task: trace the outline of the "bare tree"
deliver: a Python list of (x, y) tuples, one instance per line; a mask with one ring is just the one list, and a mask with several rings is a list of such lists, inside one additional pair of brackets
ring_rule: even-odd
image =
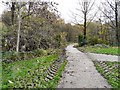
[[(86, 35), (87, 27), (92, 20), (93, 20), (97, 13), (98, 12), (95, 12), (91, 14), (91, 13), (93, 9), (94, 3), (95, 5), (95, 0), (91, 1), (92, 0), (80, 0), (79, 3), (79, 8), (76, 8), (76, 10), (77, 10), (79, 14), (77, 14), (77, 13), (73, 15), (77, 18), (74, 19), (78, 22), (77, 20), (78, 18), (76, 17), (80, 17), (80, 14), (82, 14), (82, 16), (84, 24), (83, 27), (84, 25), (83, 36), (83, 40), (84, 38), (83, 43), (85, 46), (86, 42)], [(89, 23), (88, 24), (88, 22), (89, 22)]]
[[(29, 12), (31, 11), (31, 7), (32, 7), (34, 2), (28, 2), (29, 5), (28, 10), (28, 14), (23, 16), (22, 16), (21, 12), (22, 14), (22, 7), (23, 7), (28, 3), (18, 2), (17, 1), (18, 5), (18, 15), (17, 13), (18, 19), (18, 26), (17, 35), (17, 39), (16, 52), (19, 52), (19, 48), (20, 38), (20, 32), (22, 19), (23, 19), (28, 16), (29, 16), (34, 12)], [(14, 4), (13, 2), (12, 4)], [(13, 14), (14, 14), (14, 13), (13, 12)], [(14, 18), (13, 17), (13, 19), (14, 19)]]
[[(105, 0), (107, 1), (103, 3), (102, 1), (102, 8), (99, 7), (99, 10), (102, 11), (102, 12), (109, 22), (109, 26), (114, 29), (116, 30), (116, 40), (118, 45), (120, 41), (119, 34), (120, 36), (120, 34), (118, 22), (118, 8), (120, 0)], [(103, 7), (104, 10), (102, 10)]]
[(11, 16), (12, 20), (12, 26), (14, 24), (14, 20), (15, 14), (14, 16), (15, 12), (15, 2), (12, 2), (11, 10), (12, 14)]

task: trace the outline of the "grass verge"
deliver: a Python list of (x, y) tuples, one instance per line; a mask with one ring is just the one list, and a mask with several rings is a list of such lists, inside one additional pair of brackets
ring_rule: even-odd
[(113, 47), (103, 48), (91, 46), (87, 46), (83, 47), (78, 47), (78, 50), (85, 52), (89, 52), (102, 54), (106, 54), (115, 55), (119, 55), (118, 48), (119, 47)]
[(55, 60), (58, 59), (58, 55), (48, 55), (50, 56), (46, 56), (41, 58), (41, 57), (29, 60), (13, 62), (14, 63), (6, 63), (8, 64), (3, 63), (2, 70), (2, 87), (3, 89), (10, 88), (47, 88), (51, 87), (49, 88), (54, 88), (56, 87), (59, 80), (60, 80), (61, 74), (64, 69), (65, 66), (67, 62), (65, 61), (62, 65), (58, 72), (58, 74), (53, 78), (55, 79), (48, 81), (50, 82), (47, 82), (44, 80), (47, 74), (47, 72), (46, 72), (48, 68), (49, 67), (50, 67)]
[(120, 62), (113, 62), (99, 61), (94, 61), (95, 66), (98, 71), (103, 77), (107, 79), (108, 83), (114, 88), (120, 88), (120, 77), (119, 72), (120, 68), (119, 65), (120, 67)]

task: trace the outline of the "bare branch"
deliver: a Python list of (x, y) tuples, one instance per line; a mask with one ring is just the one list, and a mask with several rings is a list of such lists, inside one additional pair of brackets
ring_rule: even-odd
[(115, 10), (115, 9), (113, 5), (113, 3), (111, 3), (107, 0), (106, 0), (109, 5), (114, 12)]
[(98, 12), (97, 11), (94, 15), (89, 21), (87, 25), (87, 27), (88, 27), (90, 23), (91, 23), (96, 16)]
[[(110, 25), (112, 28), (115, 28), (115, 24), (114, 24), (114, 21), (100, 7), (98, 7), (100, 11), (105, 15), (105, 17), (107, 17), (110, 21), (112, 23), (112, 25)], [(112, 26), (113, 25), (113, 26)]]

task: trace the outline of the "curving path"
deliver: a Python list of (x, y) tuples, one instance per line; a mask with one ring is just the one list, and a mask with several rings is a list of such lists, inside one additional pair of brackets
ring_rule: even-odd
[(75, 45), (69, 45), (66, 49), (66, 55), (68, 56), (67, 61), (68, 59), (68, 63), (66, 67), (61, 80), (58, 86), (58, 88), (111, 88), (111, 87), (107, 82), (98, 72), (95, 68), (93, 62), (86, 56), (87, 55), (79, 51), (75, 48), (73, 46)]

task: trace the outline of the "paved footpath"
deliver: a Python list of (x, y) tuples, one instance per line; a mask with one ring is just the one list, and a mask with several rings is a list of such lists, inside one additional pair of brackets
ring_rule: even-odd
[(66, 49), (66, 55), (68, 56), (67, 61), (68, 59), (68, 63), (66, 67), (61, 80), (58, 86), (58, 88), (111, 88), (111, 86), (107, 83), (106, 79), (103, 78), (98, 72), (95, 68), (93, 62), (86, 56), (87, 55), (79, 51), (75, 48), (74, 49), (73, 45), (69, 45)]
[(90, 59), (91, 57), (92, 60), (103, 61), (108, 61), (112, 62), (117, 61), (115, 62), (120, 62), (119, 58), (120, 60), (120, 56), (112, 55), (101, 54), (91, 53), (86, 53)]

